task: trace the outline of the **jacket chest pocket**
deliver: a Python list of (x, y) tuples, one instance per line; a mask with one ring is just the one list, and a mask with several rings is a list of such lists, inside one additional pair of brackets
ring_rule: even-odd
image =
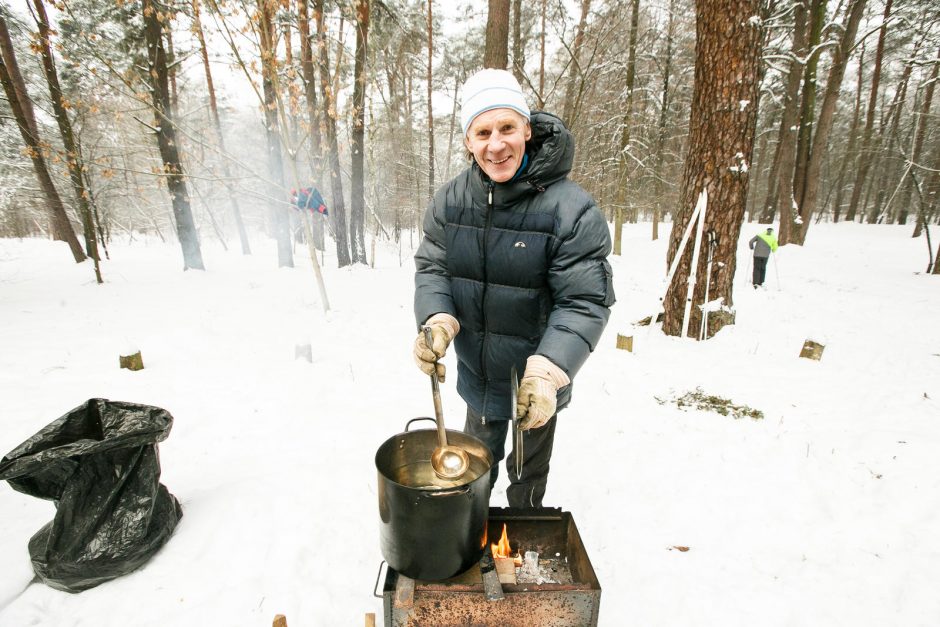
[(519, 232), (510, 230), (494, 229), (490, 233), (487, 245), (487, 279), (489, 283), (535, 289), (545, 287), (547, 280), (551, 235), (547, 233), (528, 231)]

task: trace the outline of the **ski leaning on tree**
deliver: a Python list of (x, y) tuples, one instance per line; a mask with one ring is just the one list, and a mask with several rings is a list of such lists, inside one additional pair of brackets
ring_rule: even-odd
[[(494, 455), (491, 483), (495, 484), (510, 420), (517, 416), (524, 431), (522, 474), (516, 476), (513, 463), (507, 463), (510, 485), (506, 493), (511, 507), (539, 507), (545, 492), (558, 411), (570, 403), (573, 378), (598, 343), (615, 300), (610, 266), (605, 258), (612, 250), (608, 225), (591, 196), (568, 178), (574, 155), (574, 139), (560, 119), (548, 113), (530, 112), (518, 83), (508, 71), (488, 69), (471, 76), (462, 88), (461, 119), (465, 145), (472, 158), (471, 166), (437, 190), (423, 220), (424, 237), (415, 257), (415, 312), (417, 324), (431, 326), (432, 341), (429, 347), (419, 331), (413, 353), (422, 372), (446, 374), (439, 360), (453, 341), (458, 365), (457, 391), (468, 405), (464, 430), (486, 442)], [(511, 369), (521, 372), (516, 408), (511, 407)]]

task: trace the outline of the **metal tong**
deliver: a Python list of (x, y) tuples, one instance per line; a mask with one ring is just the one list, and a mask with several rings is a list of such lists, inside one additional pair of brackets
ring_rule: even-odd
[(518, 388), (519, 386), (516, 367), (511, 365), (510, 378), (511, 410), (513, 433), (513, 443), (515, 471), (517, 478), (521, 477), (523, 466), (523, 438), (524, 432), (521, 427), (521, 420), (517, 414), (517, 408)]

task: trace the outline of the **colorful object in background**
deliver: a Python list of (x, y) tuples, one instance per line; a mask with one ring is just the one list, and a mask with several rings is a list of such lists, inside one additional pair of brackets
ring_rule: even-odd
[(324, 215), (328, 215), (328, 211), (323, 198), (317, 188), (311, 187), (300, 188), (299, 192), (291, 189), (292, 199), (297, 208), (303, 210), (308, 210), (312, 213), (318, 213)]

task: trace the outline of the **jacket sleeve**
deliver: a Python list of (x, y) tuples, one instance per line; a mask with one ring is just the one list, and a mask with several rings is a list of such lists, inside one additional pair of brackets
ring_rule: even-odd
[(580, 214), (569, 233), (564, 236), (557, 247), (550, 262), (548, 281), (554, 302), (553, 308), (549, 315), (547, 327), (536, 352), (548, 358), (573, 378), (597, 344), (609, 318), (611, 305), (615, 302), (611, 268), (606, 259), (611, 250), (611, 241), (608, 226), (600, 210), (592, 203)]
[(757, 242), (758, 237), (754, 235), (749, 242), (749, 248), (753, 250), (754, 249)]
[(423, 222), (424, 236), (414, 257), (416, 267), (415, 280), (414, 309), (416, 321), (419, 326), (435, 313), (446, 313), (456, 317), (457, 313), (451, 293), (451, 283), (446, 261), (446, 235), (444, 226), (443, 203), (438, 203), (436, 197), (427, 208)]

